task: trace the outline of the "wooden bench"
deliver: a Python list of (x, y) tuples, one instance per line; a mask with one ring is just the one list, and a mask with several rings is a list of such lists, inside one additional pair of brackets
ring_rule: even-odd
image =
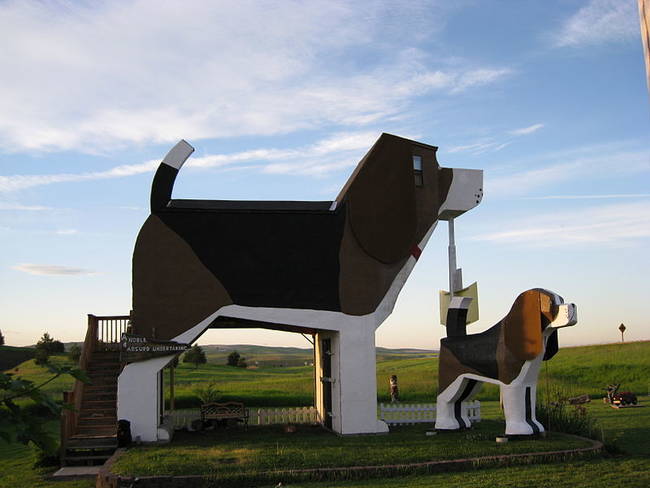
[(225, 403), (209, 403), (201, 405), (201, 419), (204, 423), (208, 420), (224, 420), (233, 419), (244, 423), (247, 427), (249, 416), (249, 409), (244, 407), (244, 404), (240, 402), (227, 402)]

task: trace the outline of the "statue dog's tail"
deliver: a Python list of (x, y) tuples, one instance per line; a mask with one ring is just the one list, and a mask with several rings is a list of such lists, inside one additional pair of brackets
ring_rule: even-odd
[(151, 212), (152, 214), (166, 207), (171, 198), (174, 183), (177, 175), (180, 169), (185, 162), (194, 151), (194, 148), (184, 140), (181, 140), (169, 151), (162, 161), (157, 170), (153, 180), (150, 199)]

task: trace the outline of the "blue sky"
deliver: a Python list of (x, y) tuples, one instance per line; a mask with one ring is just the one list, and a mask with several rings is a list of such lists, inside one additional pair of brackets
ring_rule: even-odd
[[(648, 318), (650, 212), (650, 108), (635, 0), (397, 1), (272, 1), (158, 2), (145, 0), (101, 2), (0, 2), (0, 23), (5, 41), (0, 56), (3, 71), (0, 95), (0, 278), (0, 327), (10, 345), (31, 344), (46, 330), (61, 340), (83, 340), (86, 314), (121, 314), (130, 311), (130, 260), (135, 237), (146, 216), (152, 172), (169, 147), (183, 137), (197, 149), (177, 180), (175, 198), (332, 200), (357, 163), (381, 132), (389, 132), (439, 146), (439, 161), (443, 166), (484, 169), (485, 196), (481, 205), (456, 221), (459, 260), (466, 282), (479, 281), (481, 321), (470, 328), (478, 332), (499, 321), (520, 291), (537, 286), (552, 289), (578, 305), (580, 322), (561, 335), (563, 345), (618, 341), (618, 324), (627, 324), (626, 340), (650, 339)], [(378, 345), (399, 347), (436, 347), (444, 331), (437, 320), (438, 290), (447, 286), (445, 224), (437, 229), (399, 299), (394, 313), (377, 332)], [(247, 343), (308, 346), (300, 335), (261, 331), (212, 331), (201, 337), (200, 343)]]

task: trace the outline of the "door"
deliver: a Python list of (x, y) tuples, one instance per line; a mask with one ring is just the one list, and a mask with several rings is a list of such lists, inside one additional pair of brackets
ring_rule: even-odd
[(324, 423), (325, 427), (332, 430), (332, 381), (331, 374), (332, 370), (331, 365), (331, 358), (332, 354), (331, 349), (331, 339), (321, 339), (321, 356), (322, 372), (321, 383), (323, 394), (323, 402), (325, 414)]

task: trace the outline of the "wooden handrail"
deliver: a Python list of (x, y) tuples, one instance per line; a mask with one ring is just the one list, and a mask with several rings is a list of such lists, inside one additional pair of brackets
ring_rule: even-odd
[[(87, 372), (93, 353), (101, 346), (106, 347), (106, 344), (118, 344), (121, 338), (121, 333), (126, 332), (130, 319), (130, 315), (102, 316), (96, 316), (88, 313), (88, 322), (86, 334), (78, 364), (79, 369)], [(73, 406), (74, 410), (65, 409), (62, 411), (60, 432), (61, 456), (63, 460), (68, 439), (77, 432), (79, 413), (81, 409), (85, 383), (76, 379), (72, 391), (63, 392), (63, 401)], [(103, 327), (106, 322), (106, 329)]]

